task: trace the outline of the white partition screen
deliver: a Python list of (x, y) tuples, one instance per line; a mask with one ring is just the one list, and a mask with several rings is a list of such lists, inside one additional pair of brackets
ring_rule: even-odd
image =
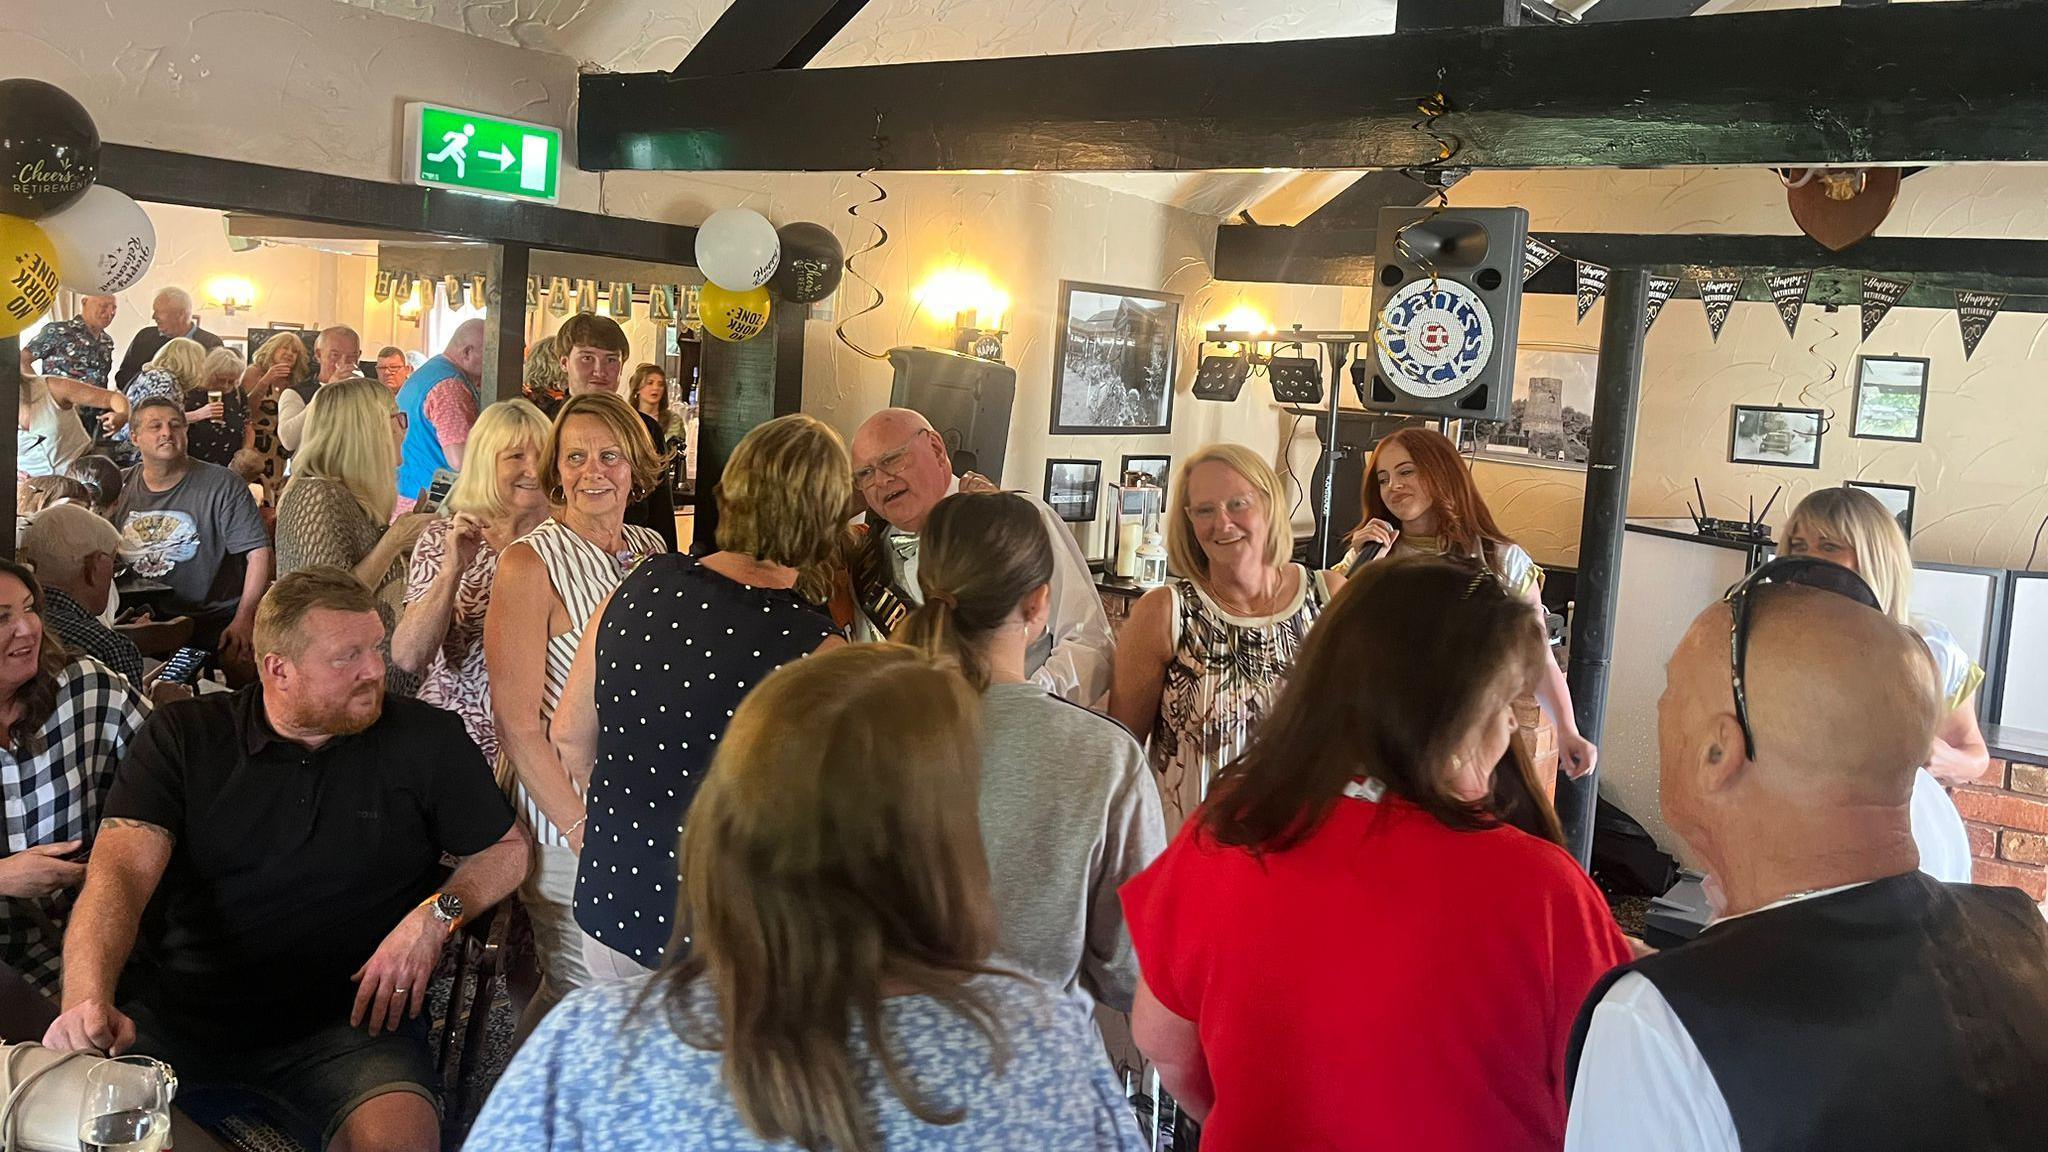
[(2013, 580), (2014, 590), (2009, 608), (2009, 639), (2006, 647), (2000, 725), (2048, 732), (2048, 579), (2024, 578)]
[(1691, 867), (1696, 863), (1662, 820), (1658, 798), (1657, 702), (1665, 686), (1665, 665), (1697, 614), (1746, 573), (1746, 550), (1629, 529), (1624, 534), (1621, 575), (1600, 760), (1601, 794), (1643, 824), (1663, 848)]
[(1928, 617), (1945, 625), (1964, 649), (1981, 668), (1991, 668), (1990, 648), (1996, 642), (1993, 633), (1994, 613), (2003, 573), (1995, 570), (1974, 570), (1915, 566), (1909, 608), (1914, 615)]

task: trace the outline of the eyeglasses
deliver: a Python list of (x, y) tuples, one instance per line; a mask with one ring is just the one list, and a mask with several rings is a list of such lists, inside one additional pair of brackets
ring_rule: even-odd
[(1249, 494), (1241, 494), (1229, 498), (1220, 505), (1212, 502), (1189, 506), (1187, 512), (1190, 520), (1196, 523), (1205, 523), (1212, 522), (1218, 514), (1219, 508), (1233, 517), (1242, 516), (1255, 506), (1256, 498)]
[(1884, 611), (1874, 592), (1858, 574), (1840, 565), (1809, 556), (1781, 556), (1759, 566), (1727, 591), (1723, 599), (1731, 609), (1731, 674), (1737, 719), (1745, 741), (1746, 757), (1754, 759), (1755, 749), (1746, 693), (1745, 674), (1752, 592), (1766, 585), (1802, 585), (1841, 595), (1875, 611)]
[(390, 415), (395, 427), (399, 430), (403, 431), (408, 429), (409, 425), (409, 417), (404, 411), (394, 411)]
[(864, 490), (874, 483), (880, 476), (899, 477), (907, 466), (911, 447), (926, 435), (926, 431), (921, 430), (896, 448), (884, 454), (868, 466), (855, 470), (853, 474), (855, 488)]

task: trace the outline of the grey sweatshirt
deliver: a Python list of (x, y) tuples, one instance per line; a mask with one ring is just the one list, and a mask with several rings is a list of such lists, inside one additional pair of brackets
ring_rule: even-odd
[(980, 816), (1000, 929), (997, 963), (1015, 967), (1086, 1005), (1088, 996), (1117, 1011), (1130, 1010), (1139, 970), (1116, 893), (1120, 885), (1150, 864), (1165, 848), (1164, 823), (1156, 785), (1141, 746), (1115, 721), (1049, 694), (1036, 684), (996, 684), (985, 692)]

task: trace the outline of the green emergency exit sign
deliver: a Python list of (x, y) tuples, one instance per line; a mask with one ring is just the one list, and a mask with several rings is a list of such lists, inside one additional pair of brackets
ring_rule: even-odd
[(553, 202), (558, 198), (562, 132), (555, 128), (420, 102), (406, 104), (407, 179), (416, 184), (462, 190), (491, 196)]

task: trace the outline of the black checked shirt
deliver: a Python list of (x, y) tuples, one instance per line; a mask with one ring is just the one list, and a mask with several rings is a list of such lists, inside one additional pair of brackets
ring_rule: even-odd
[[(101, 806), (118, 765), (151, 708), (145, 695), (98, 660), (86, 656), (67, 665), (60, 675), (55, 708), (38, 733), (40, 752), (24, 755), (16, 748), (0, 748), (0, 798), (4, 798), (5, 855), (40, 845), (93, 838)], [(0, 958), (38, 986), (54, 992), (60, 969), (61, 933), (77, 892), (65, 891), (49, 897), (30, 899), (8, 897), (0, 902)]]
[(46, 587), (43, 615), (46, 626), (54, 630), (66, 648), (74, 654), (92, 656), (128, 679), (130, 685), (139, 689), (143, 686), (144, 668), (139, 650), (135, 643), (106, 625), (66, 593), (56, 588)]

